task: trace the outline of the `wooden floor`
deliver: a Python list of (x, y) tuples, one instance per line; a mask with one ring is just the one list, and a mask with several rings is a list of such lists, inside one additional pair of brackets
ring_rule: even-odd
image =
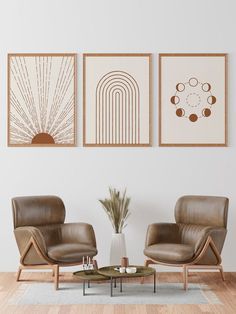
[[(19, 313), (30, 314), (34, 313), (43, 314), (45, 313), (52, 314), (58, 313), (63, 314), (69, 314), (73, 313), (80, 314), (123, 314), (127, 313), (131, 314), (135, 313), (140, 314), (173, 313), (189, 314), (200, 313), (224, 313), (231, 314), (236, 313), (236, 273), (225, 273), (226, 277), (226, 281), (224, 283), (220, 278), (219, 273), (192, 273), (189, 278), (189, 282), (196, 283), (203, 283), (208, 285), (221, 301), (222, 305), (217, 304), (197, 305), (59, 305), (52, 306), (44, 305), (24, 305), (16, 306), (8, 304), (8, 301), (12, 294), (16, 292), (20, 283), (15, 281), (16, 277), (15, 273), (0, 273), (0, 314), (12, 314)], [(52, 278), (50, 273), (34, 273), (24, 272), (21, 277), (28, 282), (37, 280), (47, 282), (51, 280)], [(182, 282), (182, 277), (180, 273), (158, 273), (158, 281), (163, 282)], [(60, 281), (75, 281), (71, 273), (62, 273), (60, 276)], [(144, 280), (148, 282), (148, 277)]]

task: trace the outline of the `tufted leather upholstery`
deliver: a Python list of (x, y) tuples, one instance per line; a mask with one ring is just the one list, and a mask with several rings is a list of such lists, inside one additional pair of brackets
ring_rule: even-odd
[(31, 226), (35, 226), (55, 224), (60, 224), (64, 223), (65, 217), (65, 207), (63, 201), (59, 197), (53, 196), (28, 196), (26, 197), (17, 197), (12, 199), (13, 212), (14, 224), (14, 228), (31, 225)]
[(228, 203), (228, 199), (224, 197), (206, 196), (194, 196), (188, 195), (190, 196), (184, 196), (178, 199), (175, 208), (175, 217), (176, 223), (190, 224), (220, 227), (225, 228), (227, 227)]
[[(174, 264), (181, 264), (194, 262), (200, 253), (208, 237), (210, 235), (219, 252), (221, 254), (227, 231), (228, 199), (224, 197), (202, 196), (182, 196), (177, 202), (175, 208), (175, 213), (176, 223), (156, 223), (152, 224), (148, 227), (144, 252), (145, 255), (153, 260), (161, 263)], [(204, 256), (196, 263), (200, 265), (216, 265), (218, 262), (216, 257), (209, 246)]]

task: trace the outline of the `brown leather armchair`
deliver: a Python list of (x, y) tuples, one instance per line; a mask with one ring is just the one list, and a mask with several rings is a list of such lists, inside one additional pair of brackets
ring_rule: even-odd
[(65, 207), (63, 202), (59, 197), (53, 196), (28, 196), (24, 197), (17, 197), (12, 199), (14, 226), (14, 232), (20, 254), (20, 264), (17, 276), (17, 282), (23, 269), (41, 268), (39, 269), (52, 269), (54, 277), (55, 288), (58, 289), (59, 270), (59, 266), (69, 266), (81, 264), (83, 256), (93, 257), (97, 254), (95, 234), (92, 225), (85, 223), (64, 223), (65, 219)]
[(147, 232), (144, 253), (148, 258), (145, 263), (146, 267), (150, 264), (159, 264), (171, 266), (183, 266), (184, 289), (187, 289), (188, 279), (188, 271), (191, 269), (216, 269), (220, 271), (223, 281), (224, 275), (221, 263), (221, 254), (227, 231), (228, 198), (223, 197), (205, 196), (182, 196), (177, 202), (175, 208), (175, 217), (176, 223), (156, 223), (149, 225)]

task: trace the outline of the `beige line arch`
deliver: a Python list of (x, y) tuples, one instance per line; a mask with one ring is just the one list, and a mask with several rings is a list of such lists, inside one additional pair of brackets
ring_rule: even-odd
[(112, 106), (112, 110), (111, 117), (109, 117), (109, 121), (110, 121), (112, 116), (112, 120), (115, 122), (110, 124), (111, 137), (109, 137), (113, 140), (108, 142), (112, 142), (115, 144), (122, 144), (124, 140), (123, 126), (124, 124), (124, 105), (122, 105), (126, 102), (127, 98), (127, 93), (124, 94), (124, 93), (121, 87), (117, 87), (112, 89), (111, 88), (109, 95), (109, 106), (111, 105)]
[[(96, 144), (140, 144), (140, 94), (138, 85), (135, 79), (129, 74), (123, 71), (111, 71), (101, 78), (97, 85), (96, 92), (96, 107), (95, 112), (96, 116), (95, 120), (96, 124), (95, 128), (96, 132)], [(119, 98), (119, 110), (114, 112), (113, 108), (115, 102), (117, 107), (117, 100)], [(109, 96), (113, 93), (115, 93), (119, 88), (119, 96), (118, 98)], [(119, 137), (114, 137), (114, 132), (118, 133)]]
[[(118, 144), (125, 144), (127, 141), (126, 131), (127, 127), (127, 119), (128, 115), (127, 110), (128, 112), (129, 105), (131, 102), (131, 95), (129, 91), (125, 85), (121, 82), (122, 83), (117, 83), (111, 84), (107, 91), (107, 96), (109, 96), (105, 98), (105, 103), (108, 102), (109, 104), (108, 108), (112, 107), (111, 108), (110, 114), (109, 121), (113, 121), (112, 120), (116, 121), (116, 116), (113, 109), (114, 105), (112, 95), (118, 91), (122, 92), (122, 105), (121, 112), (122, 110), (121, 130), (119, 130), (119, 134), (121, 131), (122, 135), (122, 141)], [(110, 128), (112, 132), (112, 137), (110, 138), (113, 138), (114, 130), (116, 128), (111, 122), (110, 127)], [(120, 129), (119, 124), (118, 127)], [(115, 141), (111, 141), (112, 143)]]

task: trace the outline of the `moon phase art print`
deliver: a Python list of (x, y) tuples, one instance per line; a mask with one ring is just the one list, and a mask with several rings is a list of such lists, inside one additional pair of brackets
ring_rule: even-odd
[(159, 54), (159, 146), (227, 146), (227, 120), (226, 111), (227, 101), (227, 83), (226, 54)]

